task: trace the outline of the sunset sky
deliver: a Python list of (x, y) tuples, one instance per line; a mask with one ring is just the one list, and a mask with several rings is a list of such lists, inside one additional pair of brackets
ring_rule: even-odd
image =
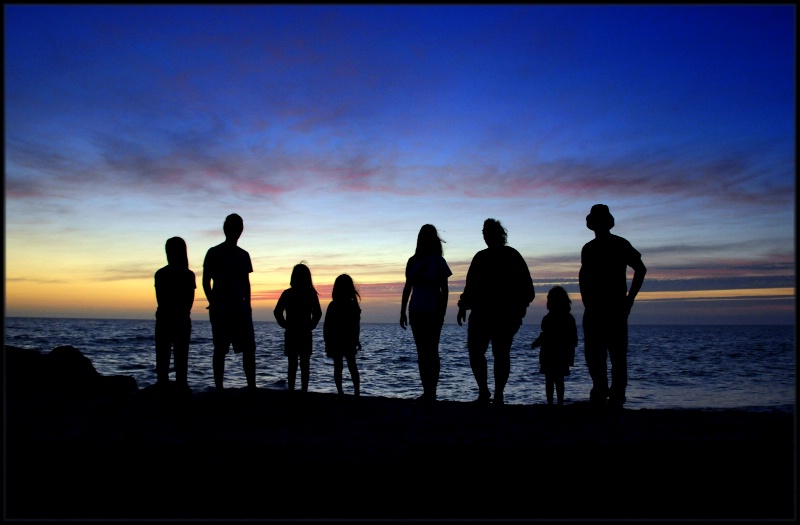
[(236, 212), (246, 225), (239, 244), (251, 254), (254, 320), (274, 321), (272, 311), (295, 263), (307, 261), (325, 309), (335, 276), (349, 272), (362, 292), (363, 322), (398, 322), (405, 265), (422, 224), (435, 224), (445, 242), (445, 257), (452, 270), (447, 322), (455, 322), (457, 302), (472, 255), (485, 247), (480, 233), (485, 218), (498, 218), (509, 231), (508, 240), (527, 259), (538, 294), (524, 322), (537, 324), (545, 313), (546, 290), (559, 283), (571, 293), (576, 317), (583, 313), (577, 286), (581, 247), (593, 237), (584, 220), (593, 203), (608, 203), (618, 225), (611, 231), (628, 239), (642, 254), (649, 271), (629, 322), (640, 324), (795, 324), (795, 8), (790, 5), (246, 5), (5, 5), (5, 316), (135, 318), (152, 319), (156, 306), (152, 275), (165, 263), (164, 242), (173, 235), (185, 238), (198, 285), (192, 318), (208, 319), (201, 280), (206, 249), (223, 241), (224, 216)]

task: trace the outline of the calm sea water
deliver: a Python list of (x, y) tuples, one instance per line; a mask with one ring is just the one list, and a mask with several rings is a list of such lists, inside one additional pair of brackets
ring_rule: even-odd
[[(795, 326), (676, 326), (632, 325), (629, 329), (629, 381), (626, 409), (694, 408), (711, 409), (735, 408), (794, 411), (796, 375)], [(141, 389), (155, 382), (154, 320), (5, 318), (5, 344), (48, 352), (59, 345), (72, 345), (86, 355), (102, 375), (133, 375)], [(364, 395), (412, 399), (422, 394), (412, 333), (396, 324), (363, 324), (361, 335), (363, 350), (357, 357)], [(445, 325), (440, 345), (441, 369), (438, 399), (469, 402), (477, 397), (477, 388), (469, 366), (466, 348), (467, 326)], [(524, 324), (515, 338), (512, 350), (511, 375), (505, 391), (506, 404), (545, 404), (544, 376), (538, 373), (538, 350), (530, 350), (530, 343), (539, 333), (539, 324)], [(257, 387), (286, 390), (287, 359), (283, 354), (283, 331), (276, 323), (256, 322), (257, 362)], [(189, 360), (189, 385), (196, 392), (213, 389), (211, 328), (208, 321), (194, 321)], [(321, 326), (315, 330), (310, 383), (310, 391), (335, 393), (332, 360), (325, 357)], [(587, 400), (591, 384), (583, 357), (582, 333), (579, 326), (580, 341), (576, 353), (576, 364), (565, 382), (565, 403)], [(225, 387), (246, 386), (240, 356), (230, 352), (226, 360)], [(344, 383), (346, 393), (353, 391), (345, 366)], [(492, 375), (491, 349), (486, 353)]]

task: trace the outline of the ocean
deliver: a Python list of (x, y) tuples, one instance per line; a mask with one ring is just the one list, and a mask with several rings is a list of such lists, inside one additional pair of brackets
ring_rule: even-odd
[[(630, 325), (629, 330), (627, 409), (730, 409), (795, 411), (796, 363), (795, 326), (762, 326)], [(4, 332), (5, 344), (47, 352), (60, 345), (70, 345), (79, 349), (102, 375), (131, 375), (142, 389), (155, 383), (154, 320), (6, 318)], [(413, 399), (422, 393), (412, 332), (395, 324), (363, 324), (361, 331), (362, 350), (358, 356), (362, 395)], [(514, 339), (510, 376), (505, 392), (506, 404), (546, 404), (544, 376), (538, 373), (538, 351), (529, 347), (539, 332), (539, 324), (524, 324)], [(440, 345), (441, 367), (438, 400), (471, 401), (477, 397), (477, 387), (469, 366), (466, 345), (467, 326), (444, 325)], [(283, 354), (283, 331), (275, 322), (255, 322), (258, 388), (287, 389), (287, 359)], [(195, 393), (213, 389), (211, 328), (208, 321), (194, 320), (189, 359), (189, 386)], [(332, 360), (325, 357), (321, 323), (314, 332), (314, 346), (309, 391), (335, 393)], [(583, 357), (582, 331), (579, 325), (579, 343), (574, 366), (565, 380), (565, 404), (588, 400), (591, 383)], [(231, 351), (226, 359), (225, 386), (236, 388), (246, 386), (240, 356)], [(342, 378), (346, 394), (353, 391), (346, 366)], [(492, 391), (492, 362), (491, 348), (487, 353)]]

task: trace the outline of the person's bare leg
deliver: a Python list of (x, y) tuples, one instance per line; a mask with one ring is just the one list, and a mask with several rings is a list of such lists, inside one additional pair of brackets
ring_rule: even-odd
[(288, 390), (293, 391), (295, 390), (296, 376), (298, 364), (298, 356), (288, 356)]
[(484, 332), (471, 324), (468, 327), (468, 339), (467, 341), (470, 365), (474, 376), (479, 388), (479, 393), (478, 402), (489, 402), (491, 394), (488, 388), (488, 368), (485, 353), (488, 349), (489, 340)]
[(343, 358), (338, 356), (334, 358), (334, 379), (337, 390), (337, 392), (340, 397), (344, 395), (342, 380), (343, 370)]
[(309, 383), (310, 375), (310, 356), (300, 356), (301, 382), (301, 387), (303, 392), (307, 392)]
[(225, 365), (225, 359), (226, 355), (222, 350), (215, 349), (213, 357), (213, 366), (214, 378), (215, 386), (217, 390), (223, 390), (223, 381)]
[(360, 395), (360, 375), (357, 367), (356, 360), (355, 356), (347, 356), (348, 371), (349, 370), (354, 389), (354, 396), (359, 397)]
[(253, 390), (256, 386), (256, 366), (255, 349), (243, 352), (243, 367), (248, 387)]
[(548, 406), (553, 404), (554, 384), (553, 377), (546, 373), (546, 397)]

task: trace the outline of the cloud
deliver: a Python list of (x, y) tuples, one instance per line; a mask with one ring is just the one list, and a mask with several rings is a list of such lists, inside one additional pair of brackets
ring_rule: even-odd
[(27, 284), (25, 283), (46, 285), (51, 284), (70, 284), (74, 281), (65, 279), (54, 279), (50, 278), (30, 277), (24, 276), (22, 277), (6, 277), (5, 282), (8, 283), (20, 283)]
[(237, 150), (228, 146), (244, 139), (223, 124), (213, 124), (209, 128), (181, 132), (154, 127), (146, 132), (120, 129), (115, 133), (104, 132), (88, 137), (94, 151), (82, 154), (67, 143), (39, 141), (36, 137), (16, 138), (7, 145), (7, 199), (54, 198), (98, 186), (149, 195), (171, 192), (211, 194), (223, 188), (249, 197), (276, 196), (303, 188), (349, 193), (379, 193), (409, 196), (440, 192), (451, 196), (509, 198), (531, 198), (548, 194), (590, 199), (613, 195), (617, 198), (660, 197), (693, 200), (717, 206), (746, 205), (768, 208), (793, 206), (794, 182), (788, 176), (767, 178), (756, 167), (758, 158), (712, 158), (692, 164), (683, 159), (646, 160), (638, 158), (562, 160), (538, 164), (509, 165), (472, 163), (441, 165), (409, 164), (396, 153), (377, 148), (371, 154), (345, 147), (340, 152), (311, 146), (296, 149), (286, 143)]
[[(438, 192), (470, 198), (528, 198), (551, 194), (590, 200), (614, 194), (620, 198), (663, 197), (715, 205), (792, 206), (794, 189), (793, 140), (771, 141), (771, 133), (757, 134), (758, 140), (736, 141), (701, 121), (690, 132), (707, 135), (702, 145), (654, 119), (654, 114), (613, 104), (575, 79), (570, 69), (579, 57), (583, 73), (597, 75), (605, 63), (589, 64), (602, 50), (581, 54), (580, 29), (605, 10), (569, 10), (583, 16), (573, 25), (554, 25), (560, 12), (536, 8), (426, 9), (286, 6), (98, 7), (91, 9), (38, 8), (39, 23), (29, 17), (8, 44), (7, 197), (12, 199), (59, 198), (95, 188), (153, 196), (177, 193), (212, 195), (224, 189), (250, 198), (275, 197), (298, 189), (411, 196)], [(697, 114), (682, 106), (678, 131)], [(648, 88), (635, 93), (638, 105), (651, 100)], [(697, 83), (676, 75), (672, 80), (680, 88)], [(542, 17), (551, 22), (528, 30), (528, 23)], [(456, 17), (446, 25), (430, 13)], [(632, 95), (625, 83), (612, 92)], [(625, 41), (643, 36), (634, 31)], [(658, 106), (677, 104), (672, 98)], [(645, 68), (635, 78), (648, 76)]]

